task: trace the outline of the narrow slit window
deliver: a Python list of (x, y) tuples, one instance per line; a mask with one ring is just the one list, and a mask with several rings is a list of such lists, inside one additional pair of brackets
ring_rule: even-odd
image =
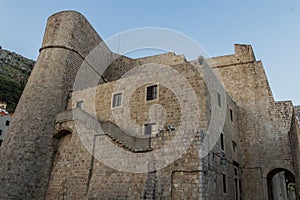
[(224, 135), (222, 132), (220, 135), (220, 141), (221, 145), (220, 143), (221, 149), (223, 152), (225, 150), (224, 139)]
[(233, 120), (233, 112), (231, 108), (230, 110), (230, 118), (232, 122)]
[(158, 85), (151, 85), (153, 86), (148, 86), (146, 89), (146, 100), (149, 101), (154, 100), (158, 98)]
[(226, 179), (226, 175), (224, 173), (223, 176), (223, 193), (226, 193), (227, 191)]
[(121, 92), (119, 93), (113, 94), (112, 106), (113, 108), (120, 107), (121, 107), (122, 103), (122, 93)]
[(218, 104), (220, 108), (221, 106), (221, 96), (219, 92), (217, 94), (218, 100)]
[(2, 134), (2, 130), (0, 130), (0, 137)]

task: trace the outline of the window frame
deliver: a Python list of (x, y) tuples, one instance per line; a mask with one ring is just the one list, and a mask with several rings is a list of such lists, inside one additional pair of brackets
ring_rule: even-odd
[(83, 109), (84, 102), (82, 99), (81, 101), (77, 101), (75, 107), (76, 108)]
[[(145, 101), (147, 102), (158, 101), (159, 99), (159, 84), (157, 83), (149, 85), (147, 85), (145, 87)], [(156, 88), (156, 98), (152, 99), (147, 100), (149, 99), (147, 98), (148, 96), (148, 88), (156, 86), (157, 90)]]
[[(150, 136), (155, 134), (155, 130), (154, 130), (157, 125), (156, 123), (146, 123), (145, 122), (144, 127), (143, 135), (147, 136), (150, 135)], [(150, 134), (148, 134), (150, 133), (146, 134), (146, 127), (149, 126), (151, 127)]]
[[(118, 91), (120, 92), (116, 92), (112, 93), (111, 104), (111, 109), (114, 109), (121, 108), (123, 104), (123, 93), (125, 92), (121, 91)], [(118, 105), (114, 106), (114, 97), (117, 95), (121, 95), (120, 105)], [(118, 100), (117, 103), (119, 102)]]

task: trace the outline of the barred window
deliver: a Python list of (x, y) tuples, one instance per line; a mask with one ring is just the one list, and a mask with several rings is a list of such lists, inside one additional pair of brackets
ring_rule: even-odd
[(158, 85), (151, 85), (153, 86), (148, 86), (146, 89), (146, 100), (148, 101), (157, 99), (158, 95)]

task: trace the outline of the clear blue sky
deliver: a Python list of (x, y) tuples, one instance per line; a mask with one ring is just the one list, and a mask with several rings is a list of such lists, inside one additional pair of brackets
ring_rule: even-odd
[(2, 48), (10, 50), (32, 59), (36, 59), (41, 45), (47, 18), (54, 13), (63, 10), (75, 10), (81, 12), (90, 22), (104, 40), (117, 33), (135, 28), (146, 27), (159, 27), (172, 29), (183, 33), (193, 38), (203, 46), (211, 57), (234, 53), (233, 44), (238, 43), (251, 44), (254, 50), (257, 59), (262, 60), (274, 95), (276, 100), (292, 100), (294, 104), (300, 105), (300, 66), (298, 62), (300, 55), (300, 0), (256, 0), (248, 1), (234, 0), (204, 0), (182, 1), (154, 0), (150, 1), (136, 0), (123, 1), (109, 0), (104, 1), (88, 0), (27, 0), (23, 1), (17, 0), (0, 0), (0, 17), (1, 21), (0, 36), (0, 44)]

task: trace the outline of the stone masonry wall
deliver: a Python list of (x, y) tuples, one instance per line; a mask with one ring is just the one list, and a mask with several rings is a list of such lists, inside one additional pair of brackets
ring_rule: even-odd
[(1, 149), (1, 157), (0, 174), (1, 180), (0, 195), (0, 199), (43, 199), (45, 196), (52, 165), (55, 143), (52, 132), (54, 124), (55, 116), (66, 108), (68, 93), (65, 91), (70, 88), (74, 81), (66, 78), (74, 74), (83, 61), (83, 57), (101, 40), (83, 16), (76, 12), (69, 11), (56, 14), (50, 17), (48, 21), (42, 47), (36, 64), (32, 72), (21, 98), (17, 107), (5, 140)]
[[(220, 160), (222, 152), (220, 149), (220, 139), (210, 153), (204, 158), (200, 160), (198, 151), (200, 151), (201, 142), (196, 144), (200, 146), (191, 146), (192, 151), (188, 150), (189, 154), (185, 155), (173, 164), (162, 170), (156, 172), (148, 173), (149, 178), (153, 180), (156, 185), (165, 185), (163, 188), (159, 187), (154, 191), (160, 191), (165, 190), (164, 194), (155, 192), (157, 198), (164, 197), (181, 198), (181, 195), (195, 198), (200, 196), (208, 199), (213, 196), (217, 198), (229, 199), (233, 199), (235, 194), (235, 187), (234, 183), (235, 179), (241, 181), (241, 170), (239, 166), (240, 161), (238, 136), (237, 131), (237, 109), (235, 104), (228, 95), (223, 104), (226, 108), (226, 119), (223, 131), (225, 138), (225, 153), (227, 161), (226, 166), (220, 166)], [(134, 81), (140, 77), (133, 73), (124, 77), (123, 79), (99, 85), (99, 86), (80, 91), (72, 92), (72, 100), (69, 104), (69, 109), (75, 108), (76, 102), (83, 101), (83, 110), (103, 121), (107, 120), (116, 122), (113, 113), (114, 111), (116, 116), (122, 114), (124, 105), (120, 108), (112, 108), (112, 99), (113, 93), (123, 92), (123, 99), (129, 88), (139, 84)], [(166, 112), (166, 124), (172, 124), (176, 128), (180, 126), (180, 106), (176, 95), (157, 80), (159, 87), (159, 95), (158, 100), (150, 102), (145, 102), (145, 87), (148, 84), (143, 84), (135, 89), (129, 98), (130, 116), (128, 116), (141, 127), (138, 132), (143, 134), (142, 128), (145, 123), (154, 122), (161, 123), (160, 117), (155, 121), (150, 121), (149, 116), (149, 111), (153, 105), (157, 104), (162, 105)], [(204, 130), (207, 129), (209, 119), (208, 118), (211, 102), (208, 101), (210, 95), (217, 95), (216, 91), (212, 94), (208, 93), (203, 80), (193, 69), (193, 67), (187, 63), (180, 63), (171, 67), (185, 76), (192, 86), (198, 96), (201, 115), (200, 116), (200, 123)], [(172, 139), (173, 135), (163, 130), (163, 132), (153, 136), (151, 146), (158, 149), (164, 146), (164, 143)], [(130, 189), (131, 193), (126, 192), (130, 197), (143, 198), (139, 196), (134, 195), (143, 193), (138, 189), (133, 190), (130, 185), (143, 182), (147, 186), (149, 181), (137, 178), (137, 176), (134, 179), (130, 173), (124, 176), (131, 177), (132, 183), (126, 183)], [(106, 185), (114, 183), (114, 179), (107, 179), (107, 172), (102, 172), (103, 174), (95, 173), (92, 178), (94, 184), (101, 186), (97, 180), (107, 180), (107, 181)], [(128, 119), (124, 117), (124, 121), (117, 121), (119, 126), (126, 129), (128, 123)], [(227, 191), (219, 190), (223, 183), (223, 174), (227, 175), (226, 176)], [(105, 192), (94, 189), (94, 194), (98, 197), (104, 197)], [(168, 63), (168, 61), (161, 59), (156, 59), (152, 62), (148, 59), (149, 63), (159, 62)], [(107, 186), (105, 190), (112, 196), (114, 195), (113, 189)], [(173, 186), (168, 186), (170, 173)], [(94, 171), (100, 170), (102, 165), (98, 164)], [(120, 176), (124, 177), (123, 172), (115, 172)], [(234, 169), (237, 170), (238, 175), (234, 177)], [(233, 151), (233, 142), (237, 145)], [(232, 112), (232, 121), (230, 115), (230, 109)], [(190, 184), (184, 184), (184, 179)], [(237, 162), (237, 167), (232, 163)], [(111, 73), (115, 74), (112, 69)], [(199, 163), (195, 165), (191, 163)], [(171, 189), (171, 193), (167, 192)], [(121, 87), (116, 86), (121, 84)], [(148, 186), (143, 189), (146, 190)]]
[[(289, 171), (296, 176), (296, 185), (300, 186), (299, 173), (299, 132), (292, 102), (275, 102), (261, 62), (256, 60), (250, 45), (235, 45), (235, 54), (208, 59), (208, 63), (213, 67), (229, 95), (221, 94), (221, 106), (212, 100), (218, 94), (217, 89), (210, 91), (201, 74), (184, 57), (170, 53), (138, 59), (132, 59), (112, 53), (82, 15), (73, 11), (64, 11), (49, 17), (40, 54), (18, 105), (6, 138), (0, 150), (0, 176), (1, 180), (0, 199), (157, 199), (201, 199), (268, 199), (267, 175), (271, 170), (281, 168)], [(164, 130), (151, 134), (152, 153), (166, 146), (163, 162), (160, 157), (149, 156), (148, 152), (134, 153), (125, 145), (98, 130), (92, 128), (91, 122), (102, 126), (105, 121), (112, 121), (124, 133), (138, 133), (134, 136), (143, 137), (145, 123), (155, 123)], [(56, 117), (75, 108), (78, 101), (83, 101), (81, 113), (88, 117), (88, 121), (80, 121), (75, 115), (59, 122)], [(166, 166), (162, 165), (172, 159), (176, 150), (182, 150), (182, 145), (165, 146), (176, 137), (185, 144), (191, 143), (180, 156)], [(145, 101), (146, 86), (158, 84), (158, 100)], [(219, 121), (222, 117), (226, 117), (221, 133), (208, 132), (210, 126), (215, 120)], [(112, 97), (115, 92), (122, 92), (122, 107), (112, 109)], [(225, 109), (225, 116), (219, 114), (216, 119), (211, 119), (214, 106)], [(167, 125), (173, 125), (176, 130), (166, 130)], [(150, 172), (139, 171), (141, 166)], [(114, 148), (102, 149), (108, 144)], [(188, 133), (194, 133), (192, 141)], [(125, 162), (115, 157), (126, 158)], [(138, 173), (132, 173), (131, 169), (136, 169)], [(208, 153), (201, 157), (204, 150)]]
[(300, 190), (299, 192), (300, 184), (300, 155), (300, 133), (298, 121), (296, 118), (296, 115), (293, 115), (291, 122), (291, 126), (289, 134), (290, 136), (291, 145), (293, 158), (294, 165), (295, 171), (296, 191), (296, 195), (299, 196), (300, 196)]
[[(226, 90), (237, 104), (238, 108), (239, 137), (241, 148), (241, 166), (243, 170), (243, 179), (245, 180), (243, 186), (243, 199), (267, 199), (267, 187), (266, 176), (272, 169), (279, 168), (284, 168), (294, 173), (294, 169), (290, 145), (289, 132), (292, 116), (292, 104), (289, 102), (275, 102), (272, 95), (261, 61), (255, 61), (252, 50), (250, 46), (242, 45), (235, 45), (236, 54), (212, 59), (217, 61), (215, 65), (216, 69), (220, 74)], [(223, 62), (228, 64), (222, 66)]]

